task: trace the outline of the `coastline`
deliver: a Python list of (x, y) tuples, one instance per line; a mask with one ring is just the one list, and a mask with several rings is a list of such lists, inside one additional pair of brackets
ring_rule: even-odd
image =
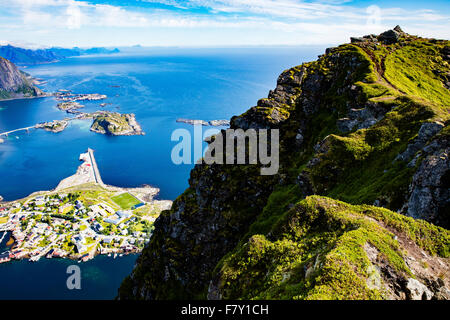
[(19, 97), (3, 99), (0, 99), (0, 102), (8, 101), (21, 100), (36, 99), (41, 98), (45, 98), (55, 96), (52, 94), (46, 94), (42, 95), (29, 97)]

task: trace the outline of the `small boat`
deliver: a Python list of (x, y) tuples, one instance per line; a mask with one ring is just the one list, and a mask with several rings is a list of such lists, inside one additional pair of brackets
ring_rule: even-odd
[(123, 255), (124, 254), (119, 254), (119, 257), (122, 257)]
[(109, 252), (108, 257), (111, 257), (111, 253), (110, 254)]
[(117, 256), (117, 253), (114, 253), (114, 260)]
[(81, 263), (81, 260), (78, 260), (77, 263)]

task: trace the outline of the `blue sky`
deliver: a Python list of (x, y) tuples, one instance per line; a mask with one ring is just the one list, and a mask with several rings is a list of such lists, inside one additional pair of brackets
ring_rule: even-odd
[(72, 0), (0, 0), (0, 43), (13, 43), (31, 47), (46, 46), (82, 47), (93, 46), (127, 46), (139, 44), (143, 46), (208, 46), (283, 45), (317, 45), (347, 42), (350, 36), (359, 36), (370, 33), (378, 33), (400, 24), (408, 33), (432, 37), (450, 39), (450, 1), (436, 0), (422, 1), (316, 0), (94, 0), (90, 1)]

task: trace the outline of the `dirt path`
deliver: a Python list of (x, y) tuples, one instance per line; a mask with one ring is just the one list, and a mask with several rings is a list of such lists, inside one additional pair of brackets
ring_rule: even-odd
[(386, 85), (398, 92), (402, 94), (407, 94), (401, 90), (393, 84), (386, 78), (385, 73), (385, 62), (386, 56), (381, 57), (381, 59), (380, 63), (378, 63), (376, 58), (372, 51), (366, 48), (362, 47), (359, 47), (364, 50), (370, 58), (371, 60), (374, 64), (377, 77), (378, 78), (377, 83), (384, 85)]

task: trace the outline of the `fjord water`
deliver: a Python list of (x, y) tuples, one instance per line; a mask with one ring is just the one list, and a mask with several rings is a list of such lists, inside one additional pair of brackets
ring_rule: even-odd
[[(80, 102), (87, 107), (80, 111), (87, 112), (105, 110), (134, 114), (147, 135), (112, 137), (89, 132), (90, 120), (72, 121), (65, 131), (57, 134), (38, 130), (14, 133), (0, 147), (0, 195), (7, 200), (19, 199), (35, 191), (53, 189), (61, 179), (73, 174), (79, 164), (78, 156), (89, 147), (94, 150), (103, 181), (107, 184), (125, 187), (132, 187), (149, 184), (160, 188), (159, 199), (174, 199), (188, 187), (189, 172), (193, 165), (174, 165), (171, 160), (171, 150), (176, 143), (171, 141), (171, 133), (178, 128), (184, 128), (194, 132), (192, 126), (176, 122), (177, 118), (212, 120), (217, 119), (229, 119), (255, 105), (258, 99), (266, 97), (269, 90), (275, 88), (278, 75), (285, 69), (311, 60), (324, 51), (324, 47), (283, 47), (285, 48), (169, 49), (142, 49), (134, 51), (123, 50), (121, 54), (106, 56), (89, 56), (70, 58), (57, 63), (29, 67), (24, 71), (47, 82), (39, 87), (51, 93), (63, 88), (77, 93), (100, 93), (109, 96), (105, 101)], [(66, 260), (47, 260), (34, 263), (24, 261), (0, 264), (0, 298), (21, 298), (34, 299), (61, 298), (108, 299), (113, 298), (121, 281), (132, 269), (136, 256), (128, 256), (113, 260), (107, 257), (98, 257), (87, 263), (78, 265), (82, 268), (82, 292), (75, 293), (65, 287), (65, 268), (73, 262)], [(0, 132), (31, 126), (39, 122), (65, 118), (67, 114), (58, 110), (54, 98), (40, 98), (8, 101), (0, 101)], [(107, 103), (106, 107), (100, 107), (100, 103)]]

